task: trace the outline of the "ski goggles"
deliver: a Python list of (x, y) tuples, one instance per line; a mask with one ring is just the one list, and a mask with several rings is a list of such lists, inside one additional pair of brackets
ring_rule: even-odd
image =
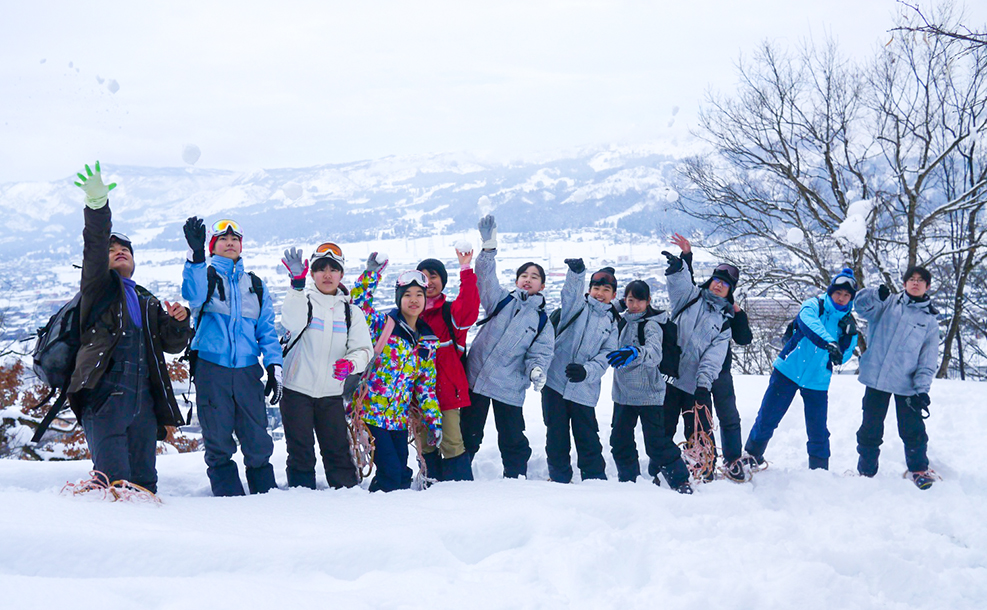
[(243, 233), (239, 225), (235, 221), (228, 219), (221, 219), (213, 224), (211, 228), (212, 235), (222, 235), (230, 232), (242, 239), (243, 237)]
[(858, 289), (858, 285), (855, 279), (847, 276), (839, 276), (833, 280), (831, 286), (833, 290), (844, 289), (848, 289), (855, 294)]
[(414, 270), (409, 270), (401, 273), (398, 277), (396, 284), (398, 288), (416, 285), (424, 289), (426, 289), (428, 285), (428, 279), (422, 271)]
[(736, 286), (739, 281), (739, 269), (735, 266), (727, 263), (723, 263), (716, 266), (713, 273), (714, 277), (718, 275), (728, 277), (732, 286)]
[(341, 266), (345, 263), (345, 258), (340, 247), (336, 244), (331, 242), (326, 242), (318, 246), (310, 258), (311, 262), (324, 258), (330, 259), (336, 262)]
[(131, 243), (131, 239), (127, 236), (121, 233), (115, 232), (110, 233), (110, 239), (115, 240), (119, 242), (129, 244)]

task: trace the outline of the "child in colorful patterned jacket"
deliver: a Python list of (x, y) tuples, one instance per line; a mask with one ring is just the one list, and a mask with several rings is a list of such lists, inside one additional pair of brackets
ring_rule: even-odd
[(366, 374), (367, 395), (362, 402), (362, 418), (369, 428), (375, 443), (374, 464), (376, 471), (369, 491), (389, 491), (411, 488), (412, 470), (407, 466), (409, 423), (419, 418), (425, 428), (427, 444), (438, 447), (442, 437), (441, 414), (437, 398), (435, 357), (439, 342), (432, 330), (420, 317), (425, 308), (427, 279), (422, 272), (415, 270), (405, 271), (398, 278), (395, 294), (396, 307), (387, 313), (377, 312), (373, 306), (373, 296), (388, 261), (374, 252), (369, 257), (366, 270), (358, 279), (351, 293), (353, 301), (365, 313), (375, 347), (375, 356)]

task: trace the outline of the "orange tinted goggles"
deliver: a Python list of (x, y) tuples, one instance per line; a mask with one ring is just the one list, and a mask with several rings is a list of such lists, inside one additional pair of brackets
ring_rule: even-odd
[(342, 265), (346, 262), (341, 249), (337, 244), (330, 242), (325, 242), (317, 247), (311, 258), (312, 262), (321, 258), (328, 258), (337, 262)]
[(212, 225), (212, 233), (215, 235), (220, 235), (231, 232), (242, 239), (243, 233), (239, 225), (235, 221), (228, 219), (222, 219)]

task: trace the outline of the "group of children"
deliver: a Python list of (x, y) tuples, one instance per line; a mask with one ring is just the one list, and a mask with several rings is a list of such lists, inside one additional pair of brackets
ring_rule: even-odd
[[(759, 411), (744, 448), (730, 367), (730, 340), (746, 345), (752, 338), (746, 314), (733, 300), (741, 273), (734, 265), (720, 264), (703, 284), (695, 285), (689, 240), (675, 235), (681, 256), (664, 251), (670, 312), (653, 308), (649, 284), (637, 279), (627, 284), (620, 299), (613, 267), (588, 273), (583, 259), (569, 259), (558, 312), (546, 312), (545, 269), (532, 261), (520, 266), (510, 290), (497, 280), (497, 222), (489, 215), (480, 220), (481, 249), (471, 270), (473, 252), (458, 252), (460, 281), (456, 299), (446, 297), (446, 265), (432, 258), (397, 275), (394, 306), (375, 304), (374, 295), (389, 261), (374, 252), (350, 291), (343, 284), (347, 263), (340, 246), (327, 241), (306, 260), (296, 247), (284, 252), (290, 286), (281, 311), (285, 337), (278, 337), (271, 298), (262, 280), (243, 269), (243, 230), (231, 219), (213, 223), (207, 247), (204, 221), (193, 216), (183, 227), (189, 250), (181, 289), (191, 311), (168, 305), (168, 316), (196, 329), (190, 345), (207, 472), (215, 496), (245, 494), (233, 456), (240, 441), (249, 493), (263, 493), (276, 486), (270, 459), (274, 445), (266, 429), (265, 394), (281, 408), (288, 452), (287, 485), (316, 488), (316, 440), (328, 483), (333, 488), (356, 486), (360, 478), (350, 451), (352, 422), (347, 422), (347, 409), (367, 427), (374, 444), (372, 491), (411, 488), (413, 471), (407, 466), (411, 434), (431, 480), (473, 480), (471, 462), (480, 448), (491, 403), (505, 477), (525, 477), (531, 452), (522, 410), (529, 386), (541, 393), (549, 479), (566, 484), (574, 477), (569, 453), (574, 440), (581, 479), (607, 479), (596, 410), (606, 369), (613, 367), (611, 449), (620, 481), (636, 481), (641, 472), (633, 433), (640, 419), (651, 480), (691, 494), (690, 475), (709, 481), (716, 474), (741, 483), (763, 464), (767, 443), (799, 390), (805, 406), (810, 468), (828, 468), (827, 392), (832, 369), (851, 358), (858, 336), (852, 309), (869, 322), (869, 345), (860, 362), (860, 381), (866, 385), (863, 422), (857, 435), (860, 475), (875, 476), (885, 416), (893, 393), (910, 476), (923, 490), (931, 486), (924, 421), (938, 350), (937, 314), (927, 295), (932, 276), (922, 267), (909, 268), (904, 277), (904, 292), (893, 295), (887, 287), (859, 290), (851, 269), (837, 273), (825, 294), (805, 301), (792, 325), (791, 336), (777, 360)], [(87, 211), (86, 246), (109, 244), (111, 277), (131, 279), (133, 244), (119, 236), (92, 242)], [(673, 440), (681, 417), (690, 446), (705, 437), (713, 447), (713, 460), (696, 468)], [(720, 423), (723, 466), (716, 470), (711, 415), (714, 411)], [(105, 467), (99, 434), (86, 429), (96, 468)], [(116, 324), (122, 328), (130, 297), (123, 282)], [(100, 405), (82, 405), (83, 422), (92, 421)], [(122, 245), (130, 252), (130, 267), (115, 263)], [(479, 329), (467, 353), (466, 334), (474, 324)], [(132, 341), (137, 362), (144, 351), (139, 341)], [(157, 422), (175, 424), (173, 411)]]

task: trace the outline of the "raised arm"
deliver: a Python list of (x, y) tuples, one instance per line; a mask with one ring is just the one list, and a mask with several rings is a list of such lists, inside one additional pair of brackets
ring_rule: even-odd
[(577, 313), (587, 306), (585, 299), (585, 265), (582, 259), (566, 259), (565, 262), (569, 268), (566, 277), (561, 293), (561, 301), (560, 328), (565, 325), (575, 317)]

